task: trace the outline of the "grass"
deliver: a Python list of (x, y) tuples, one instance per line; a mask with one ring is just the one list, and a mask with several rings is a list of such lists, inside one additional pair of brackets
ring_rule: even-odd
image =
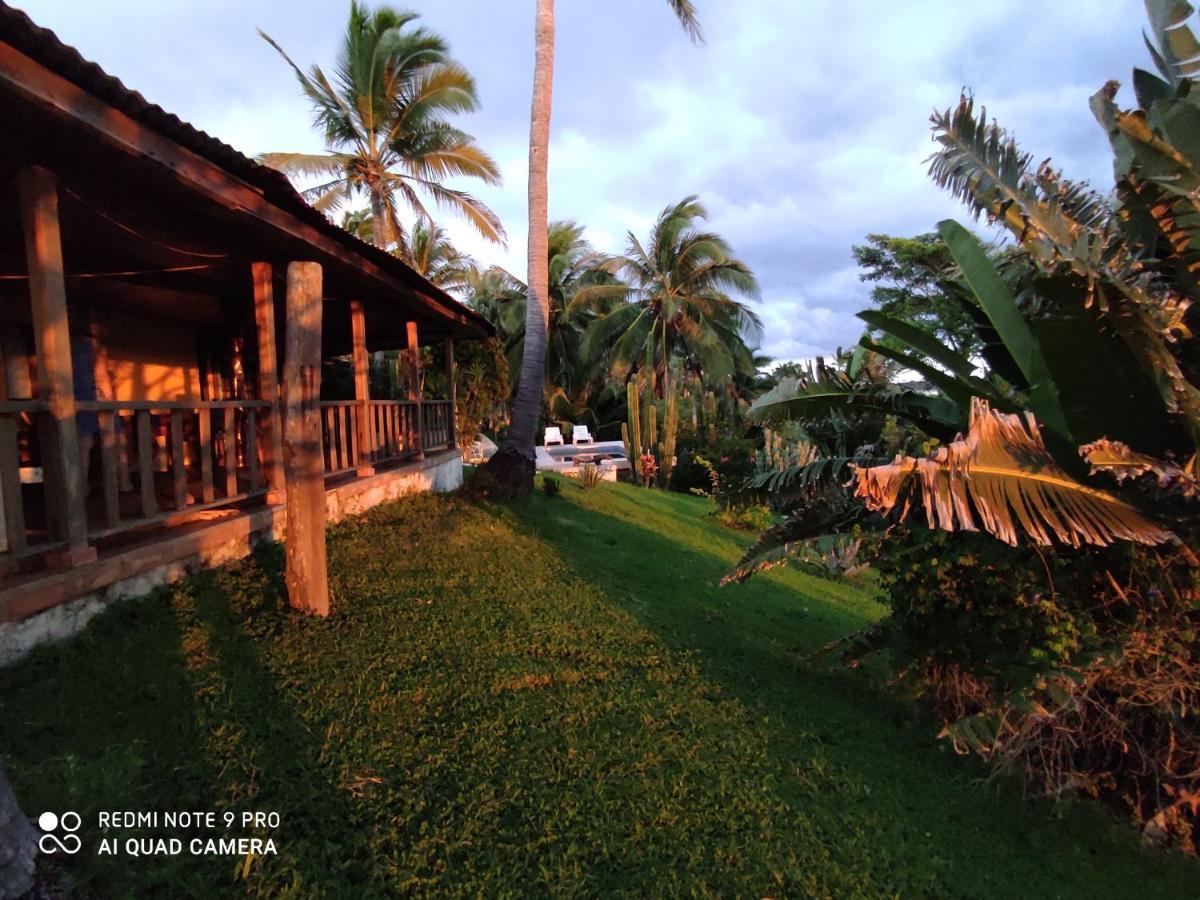
[[(282, 606), (279, 548), (109, 611), (81, 636), (0, 672), (0, 751), (27, 811), (78, 809), (84, 816), (85, 851), (61, 875), (78, 893), (104, 896), (249, 894), (293, 896), (461, 895), (1016, 896), (1192, 896), (1200, 871), (1194, 861), (1142, 849), (1128, 825), (1096, 806), (1025, 800), (1011, 783), (981, 783), (982, 769), (945, 751), (913, 710), (864, 674), (800, 662), (800, 655), (877, 617), (880, 608), (850, 588), (783, 570), (729, 589), (715, 586), (749, 537), (718, 527), (699, 499), (606, 484), (588, 492), (567, 481), (558, 499), (540, 495), (506, 509), (423, 495), (392, 504), (332, 530), (329, 550), (337, 610), (326, 622), (299, 618)], [(99, 810), (277, 810), (276, 857), (96, 857)]]

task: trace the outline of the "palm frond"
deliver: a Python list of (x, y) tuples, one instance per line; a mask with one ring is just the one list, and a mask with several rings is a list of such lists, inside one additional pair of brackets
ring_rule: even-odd
[(1152, 545), (1176, 539), (1173, 534), (1114, 496), (1076, 481), (1058, 466), (1045, 447), (1033, 416), (1020, 417), (991, 410), (985, 400), (974, 400), (966, 437), (938, 449), (930, 458), (899, 457), (888, 465), (856, 469), (856, 496), (863, 498), (868, 509), (886, 514), (899, 507), (901, 520), (917, 498), (923, 505), (930, 529), (984, 531), (1014, 546), (1021, 531), (1037, 544), (1051, 544), (1055, 540), (1077, 547), (1086, 544), (1105, 546), (1120, 540)]
[(786, 377), (774, 388), (754, 401), (747, 414), (750, 421), (762, 423), (801, 422), (819, 420), (832, 414), (877, 413), (895, 415), (913, 422), (925, 432), (942, 440), (950, 440), (966, 423), (966, 411), (944, 398), (930, 396), (892, 385), (857, 382), (846, 373), (818, 363), (808, 377)]
[(448, 188), (433, 181), (420, 180), (416, 182), (441, 206), (456, 212), (464, 217), (485, 239), (502, 245), (506, 243), (506, 234), (498, 216), (484, 203), (467, 192)]
[(1158, 459), (1146, 454), (1138, 453), (1122, 442), (1102, 439), (1080, 447), (1080, 454), (1090, 467), (1092, 473), (1104, 473), (1111, 476), (1120, 484), (1150, 476), (1160, 490), (1192, 499), (1200, 499), (1200, 483), (1195, 476), (1173, 461)]
[(844, 492), (836, 491), (823, 496), (821, 503), (815, 503), (792, 515), (784, 522), (766, 530), (755, 544), (745, 551), (734, 570), (722, 579), (721, 584), (740, 583), (754, 575), (789, 563), (796, 555), (805, 551), (814, 539), (830, 535), (843, 534), (875, 517), (863, 505), (849, 498)]
[[(1144, 265), (1120, 234), (1117, 222), (1106, 205), (1091, 198), (1085, 189), (1065, 183), (1046, 163), (1033, 175), (1029, 170), (1030, 155), (1018, 151), (1016, 141), (996, 124), (987, 124), (985, 109), (976, 118), (973, 98), (964, 95), (956, 109), (933, 114), (934, 136), (942, 148), (930, 158), (930, 175), (974, 211), (1004, 223), (1036, 262), (1049, 276), (1072, 272), (1088, 285), (1082, 302), (1096, 305), (1117, 319), (1115, 330), (1148, 373), (1161, 373), (1160, 392), (1169, 410), (1183, 417), (1200, 444), (1200, 391), (1187, 379), (1169, 346), (1182, 322), (1181, 306), (1155, 293), (1144, 276)], [(1092, 100), (1102, 120), (1137, 124), (1137, 114), (1123, 120), (1112, 110), (1110, 91)]]
[(679, 21), (682, 27), (694, 43), (704, 43), (704, 37), (695, 6), (690, 0), (668, 0), (669, 5)]

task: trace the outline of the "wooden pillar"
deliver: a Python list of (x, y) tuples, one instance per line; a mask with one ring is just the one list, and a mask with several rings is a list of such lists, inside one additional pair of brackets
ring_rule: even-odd
[(418, 328), (416, 321), (408, 321), (406, 325), (406, 367), (407, 399), (416, 403), (413, 409), (413, 433), (411, 446), (414, 448), (413, 459), (420, 460), (424, 458), (423, 437), (423, 419), (421, 401), (420, 376), (420, 354)]
[(326, 511), (320, 406), (322, 300), (322, 269), (316, 262), (293, 262), (288, 265), (286, 306), (287, 312), (283, 392), (284, 423), (283, 446), (286, 497), (285, 579), (291, 606), (323, 617), (329, 613), (329, 599), (325, 537)]
[(267, 505), (275, 505), (285, 500), (285, 482), (282, 458), (281, 420), (278, 384), (272, 269), (270, 263), (256, 262), (252, 264), (254, 307), (258, 348), (258, 397), (271, 403), (270, 408), (264, 411), (261, 420), (264, 433), (261, 440), (268, 487)]
[(454, 348), (453, 337), (447, 337), (444, 342), (444, 357), (445, 373), (447, 381), (447, 398), (449, 402), (448, 448), (457, 448), (457, 393)]
[(48, 438), (43, 448), (48, 517), (56, 537), (66, 543), (65, 550), (49, 555), (46, 562), (53, 568), (65, 568), (96, 560), (96, 549), (87, 545), (87, 517), (84, 473), (81, 464), (60, 229), (56, 178), (52, 172), (34, 165), (19, 172), (18, 183), (24, 230), (40, 395), (48, 404), (47, 426), (42, 433)]
[(356, 470), (357, 476), (369, 476), (376, 473), (370, 462), (374, 450), (370, 417), (369, 362), (366, 339), (365, 312), (362, 301), (352, 299), (350, 303), (352, 338), (352, 354), (355, 390), (355, 399), (358, 403), (356, 421), (356, 440), (358, 447), (358, 459)]

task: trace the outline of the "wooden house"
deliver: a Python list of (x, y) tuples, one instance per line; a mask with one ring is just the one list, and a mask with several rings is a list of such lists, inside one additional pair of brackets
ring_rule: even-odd
[[(453, 341), (489, 336), (490, 324), (388, 254), (353, 237), (307, 205), (286, 179), (146, 100), (0, 1), (0, 426), (0, 663), (45, 638), (73, 630), (113, 596), (142, 592), (189, 569), (243, 555), (258, 537), (280, 534), (285, 499), (281, 397), (296, 385), (281, 384), (291, 329), (308, 328), (323, 358), (352, 360), (353, 376), (342, 379), (343, 394), (321, 401), (321, 456), (332, 519), (413, 488), (454, 487), (461, 478), (461, 457), (455, 446), (453, 397), (422, 397), (418, 348), (436, 347), (434, 358), (452, 374)], [(372, 398), (368, 386), (368, 353), (403, 350), (408, 376), (404, 397)], [(289, 265), (312, 262), (319, 286), (312, 300), (286, 297)], [(319, 303), (303, 322), (288, 303)]]

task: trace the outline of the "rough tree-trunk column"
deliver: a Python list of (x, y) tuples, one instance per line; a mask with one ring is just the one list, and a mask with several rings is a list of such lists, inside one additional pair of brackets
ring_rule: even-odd
[(18, 183), (23, 219), (40, 396), (49, 405), (48, 426), (42, 432), (47, 441), (42, 450), (49, 517), (56, 537), (66, 542), (66, 549), (47, 556), (47, 563), (53, 567), (69, 567), (96, 560), (96, 549), (87, 545), (86, 481), (81, 463), (59, 217), (57, 185), (54, 174), (36, 165), (19, 172)]
[(273, 404), (260, 419), (265, 439), (260, 442), (263, 449), (268, 486), (267, 503), (273, 505), (283, 502), (285, 498), (277, 361), (272, 269), (269, 263), (257, 262), (252, 264), (254, 295), (254, 307), (258, 346), (258, 397)]
[(488, 464), (499, 489), (506, 493), (532, 493), (535, 470), (535, 438), (542, 407), (549, 308), (548, 299), (548, 162), (554, 54), (554, 0), (537, 0), (535, 32), (535, 62), (530, 135), (528, 201), (528, 294), (524, 349), (517, 393), (514, 403), (510, 427), (504, 444)]
[(375, 471), (370, 461), (374, 449), (370, 416), (369, 363), (366, 340), (365, 311), (362, 301), (354, 300), (350, 304), (352, 335), (352, 353), (355, 388), (355, 399), (358, 404), (357, 429), (356, 438), (359, 449), (356, 474), (361, 477), (373, 475)]
[(423, 434), (423, 411), (421, 403), (420, 368), (420, 354), (418, 328), (416, 321), (408, 321), (406, 325), (406, 377), (407, 399), (416, 404), (413, 409), (412, 433), (412, 446), (414, 450), (414, 459), (419, 460), (424, 459)]
[(294, 607), (323, 617), (329, 613), (329, 600), (325, 535), (326, 515), (320, 405), (322, 300), (322, 271), (319, 264), (312, 262), (292, 262), (287, 269), (287, 317), (283, 390), (284, 408), (284, 457), (287, 504), (285, 549), (286, 563), (285, 577), (290, 604)]
[(23, 815), (4, 772), (0, 769), (0, 900), (13, 900), (27, 893), (32, 888), (37, 848), (37, 834), (29, 820)]
[(448, 430), (448, 448), (454, 448), (458, 447), (457, 436), (457, 392), (453, 338), (447, 337), (444, 342), (444, 356), (445, 376), (447, 380), (447, 397), (450, 407)]

